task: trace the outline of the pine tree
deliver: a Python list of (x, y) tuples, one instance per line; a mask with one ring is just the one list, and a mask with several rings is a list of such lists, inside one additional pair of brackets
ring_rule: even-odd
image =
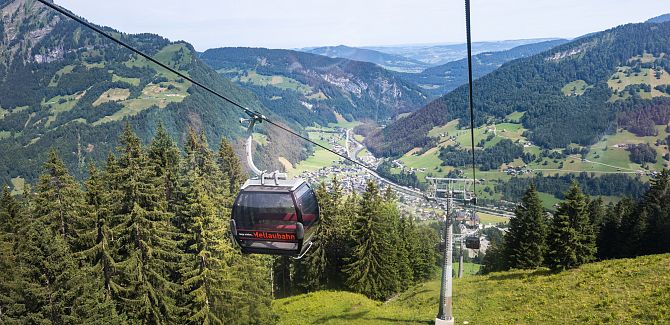
[(221, 170), (226, 176), (229, 181), (229, 191), (232, 193), (236, 193), (247, 178), (247, 176), (243, 169), (242, 165), (233, 148), (231, 143), (224, 137), (222, 137), (219, 149), (218, 158), (218, 162)]
[(410, 228), (414, 228), (412, 237), (417, 239), (415, 245), (413, 240), (411, 246), (413, 249), (412, 254), (410, 254), (410, 259), (412, 267), (414, 281), (417, 282), (427, 280), (433, 276), (438, 256), (438, 252), (435, 248), (440, 241), (437, 232), (427, 226), (415, 227), (413, 220), (409, 219)]
[(177, 209), (176, 205), (178, 198), (178, 182), (180, 162), (180, 152), (175, 143), (161, 123), (158, 124), (156, 134), (151, 143), (148, 150), (148, 157), (155, 176), (163, 180), (159, 183), (162, 185), (164, 198), (167, 203), (168, 212), (175, 212)]
[(333, 236), (333, 218), (336, 211), (335, 203), (326, 188), (325, 183), (320, 183), (315, 192), (319, 203), (320, 209), (320, 224), (313, 238), (312, 245), (308, 254), (296, 263), (296, 282), (302, 291), (309, 292), (324, 289), (328, 283), (328, 271), (331, 263), (328, 252)]
[(18, 301), (22, 309), (20, 315), (23, 323), (90, 324), (95, 323), (118, 324), (122, 323), (117, 314), (113, 304), (110, 300), (105, 298), (104, 289), (90, 277), (86, 267), (82, 267), (74, 258), (64, 238), (47, 224), (47, 220), (35, 219), (22, 229), (17, 243), (18, 285), (20, 291)]
[(120, 284), (113, 282), (113, 277), (116, 263), (114, 259), (115, 252), (112, 241), (114, 236), (112, 230), (117, 224), (112, 218), (113, 216), (110, 209), (110, 205), (114, 198), (109, 196), (110, 192), (106, 189), (104, 176), (98, 170), (94, 165), (89, 165), (89, 178), (85, 181), (86, 193), (86, 201), (88, 208), (89, 215), (86, 219), (85, 225), (88, 231), (82, 233), (85, 243), (86, 249), (78, 253), (84, 257), (92, 265), (91, 273), (96, 274), (95, 278), (100, 281), (105, 293), (106, 299), (111, 299), (113, 295), (113, 287), (115, 297)]
[(512, 268), (527, 269), (532, 269), (541, 266), (546, 249), (546, 219), (540, 198), (532, 182), (515, 211), (515, 217), (510, 219), (509, 230), (505, 237), (504, 255), (507, 260), (507, 265)]
[(362, 197), (358, 215), (353, 225), (354, 249), (348, 265), (344, 268), (347, 278), (346, 285), (353, 291), (361, 293), (375, 299), (383, 299), (393, 294), (398, 286), (397, 278), (393, 269), (395, 254), (390, 244), (389, 234), (392, 230), (381, 215), (382, 211), (382, 198), (376, 185), (369, 181)]
[(186, 308), (188, 312), (187, 321), (191, 323), (206, 324), (218, 324), (231, 323), (235, 318), (235, 307), (230, 300), (226, 300), (225, 297), (235, 296), (233, 273), (229, 266), (233, 259), (233, 251), (231, 246), (226, 242), (227, 228), (222, 218), (218, 216), (215, 204), (205, 189), (203, 177), (193, 170), (187, 175), (184, 207), (181, 212), (188, 221), (186, 254), (184, 266), (180, 271), (184, 278), (184, 287), (189, 297)]
[(598, 231), (597, 244), (597, 257), (600, 259), (608, 259), (623, 256), (623, 246), (621, 241), (622, 237), (621, 228), (622, 220), (629, 218), (628, 216), (635, 210), (635, 202), (629, 198), (624, 198), (615, 205), (611, 204), (607, 206), (602, 225)]
[(595, 253), (595, 236), (593, 232), (593, 228), (589, 220), (588, 212), (586, 202), (586, 198), (582, 193), (577, 184), (574, 181), (565, 196), (566, 200), (560, 203), (556, 214), (553, 218), (549, 234), (549, 241), (547, 259), (547, 264), (554, 270), (573, 268), (593, 260)]
[(16, 260), (14, 248), (17, 238), (15, 231), (15, 223), (20, 218), (19, 213), (19, 206), (10, 193), (7, 187), (3, 187), (0, 199), (0, 271), (0, 306), (0, 323), (5, 323), (18, 322), (18, 318), (23, 310), (23, 306), (19, 302), (17, 280), (18, 268), (16, 264)]
[(179, 313), (174, 299), (175, 293), (180, 287), (169, 280), (180, 255), (174, 237), (176, 232), (171, 223), (171, 214), (167, 212), (167, 203), (160, 184), (162, 180), (156, 176), (149, 163), (149, 159), (142, 149), (139, 139), (127, 123), (120, 140), (122, 145), (117, 149), (120, 153), (118, 164), (118, 175), (112, 176), (118, 183), (110, 186), (119, 190), (120, 198), (119, 211), (116, 211), (116, 217), (122, 220), (119, 226), (119, 254), (125, 259), (117, 264), (120, 273), (116, 281), (123, 284), (122, 296), (119, 301), (120, 311), (125, 313), (135, 321), (160, 324), (170, 322)]
[(48, 159), (44, 166), (44, 172), (40, 177), (36, 189), (32, 214), (36, 218), (44, 220), (44, 224), (53, 229), (62, 236), (71, 247), (79, 246), (78, 239), (77, 229), (82, 221), (82, 214), (85, 210), (85, 205), (83, 193), (79, 185), (75, 180), (68, 172), (63, 162), (58, 156), (57, 152), (53, 150), (48, 153)]
[(650, 188), (645, 195), (641, 204), (641, 213), (646, 215), (639, 219), (646, 219), (647, 226), (645, 235), (643, 239), (643, 253), (652, 254), (666, 253), (670, 252), (670, 174), (668, 170), (663, 170), (657, 178), (653, 180)]

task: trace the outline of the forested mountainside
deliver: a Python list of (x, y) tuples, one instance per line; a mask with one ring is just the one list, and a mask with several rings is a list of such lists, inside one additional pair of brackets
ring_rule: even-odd
[[(34, 1), (16, 0), (2, 2), (0, 9), (0, 153), (0, 183), (9, 183), (10, 179), (34, 181), (49, 148), (56, 148), (75, 176), (81, 179), (87, 162), (103, 160), (117, 145), (117, 138), (122, 129), (122, 120), (127, 120), (135, 127), (141, 139), (145, 142), (152, 136), (158, 122), (162, 121), (168, 131), (181, 142), (189, 125), (204, 132), (215, 144), (223, 137), (234, 138), (242, 135), (244, 131), (237, 122), (242, 115), (237, 109), (172, 74), (158, 68), (121, 47)], [(126, 35), (108, 28), (103, 28), (126, 42), (247, 106), (267, 112), (253, 94), (240, 88), (223, 78), (198, 59), (192, 46), (183, 42), (173, 42), (154, 34)], [(290, 143), (293, 153), (282, 153), (285, 157), (295, 161), (303, 154), (300, 146)], [(286, 137), (275, 137), (278, 142)]]
[(422, 107), (428, 100), (420, 88), (397, 77), (391, 72), (371, 63), (338, 58), (331, 58), (314, 54), (288, 50), (279, 50), (260, 48), (219, 48), (208, 50), (201, 54), (201, 59), (224, 76), (232, 80), (242, 87), (255, 93), (265, 106), (288, 119), (306, 125), (317, 123), (335, 122), (338, 118), (383, 120)]
[[(651, 24), (643, 23), (625, 25), (583, 37), (531, 57), (513, 61), (474, 82), (475, 118), (476, 127), (488, 123), (508, 121), (510, 114), (518, 114), (519, 121), (526, 130), (523, 136), (542, 149), (564, 148), (572, 143), (585, 146), (593, 144), (606, 134), (616, 132), (618, 105), (654, 107), (662, 112), (670, 108), (666, 101), (658, 101), (659, 105), (643, 105), (651, 98), (668, 97), (667, 86), (670, 82), (670, 23)], [(443, 126), (454, 119), (460, 119), (461, 127), (469, 125), (467, 102), (467, 86), (461, 86), (452, 92), (430, 103), (421, 109), (397, 121), (366, 139), (367, 145), (374, 154), (389, 156), (401, 155), (417, 147), (423, 147), (435, 142), (435, 138), (427, 136), (433, 128)], [(667, 124), (666, 118), (654, 120), (654, 124)]]
[(650, 19), (645, 22), (649, 23), (662, 23), (670, 21), (670, 14), (664, 14)]
[[(433, 98), (437, 98), (468, 82), (467, 68), (467, 59), (461, 59), (438, 66), (428, 68), (419, 73), (402, 73), (401, 77), (420, 86), (425, 93), (429, 94)], [(505, 63), (509, 61), (534, 55), (545, 51), (568, 42), (567, 40), (561, 39), (547, 41), (519, 46), (508, 50), (496, 52), (485, 52), (473, 56), (473, 74), (474, 78), (478, 78), (491, 72), (497, 69)]]
[(300, 49), (301, 51), (325, 56), (333, 58), (342, 58), (359, 61), (370, 62), (378, 65), (390, 70), (402, 72), (413, 72), (418, 73), (431, 66), (430, 64), (413, 59), (398, 55), (391, 54), (369, 49), (345, 46), (344, 44), (338, 46), (330, 46)]

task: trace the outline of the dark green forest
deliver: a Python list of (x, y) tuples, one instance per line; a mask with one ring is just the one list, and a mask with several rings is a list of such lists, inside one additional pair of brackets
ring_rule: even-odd
[(160, 123), (149, 146), (144, 146), (127, 123), (119, 140), (120, 144), (100, 168), (90, 163), (84, 184), (77, 182), (54, 149), (49, 152), (38, 181), (17, 200), (4, 186), (0, 203), (0, 264), (3, 270), (0, 283), (0, 320), (4, 323), (95, 323), (102, 320), (112, 324), (145, 323), (269, 324), (276, 320), (269, 306), (274, 297), (327, 288), (345, 289), (363, 293), (375, 299), (383, 299), (431, 276), (435, 268), (437, 235), (433, 229), (415, 224), (413, 219), (401, 216), (391, 192), (383, 193), (371, 182), (363, 195), (344, 196), (336, 179), (329, 190), (323, 183), (317, 189), (323, 220), (310, 254), (302, 260), (240, 254), (233, 244), (227, 229), (233, 198), (246, 176), (229, 142), (223, 139), (218, 152), (210, 150), (205, 133), (190, 130), (182, 152)]
[[(619, 66), (634, 65), (639, 68), (648, 64), (629, 60), (633, 57), (647, 53), (656, 57), (652, 65), (670, 72), (670, 58), (661, 54), (667, 53), (670, 42), (670, 23), (656, 24), (629, 24), (583, 37), (531, 57), (513, 61), (474, 82), (475, 127), (492, 120), (501, 121), (512, 112), (526, 112), (520, 121), (528, 131), (527, 138), (543, 148), (565, 148), (572, 142), (585, 146), (595, 143), (602, 135), (616, 131), (616, 116), (619, 106), (608, 102), (612, 93), (606, 82)], [(432, 140), (426, 135), (434, 126), (441, 126), (454, 119), (459, 119), (462, 127), (468, 127), (467, 87), (461, 86), (448, 94), (430, 103), (414, 113), (391, 124), (366, 139), (367, 146), (374, 154), (384, 156), (400, 156), (415, 147), (425, 147)], [(561, 87), (576, 80), (581, 80), (594, 87), (588, 88), (581, 96), (565, 96)], [(567, 55), (574, 50), (580, 55)], [(633, 98), (640, 95), (635, 91)]]
[(583, 193), (575, 179), (567, 190), (555, 213), (548, 215), (543, 209), (536, 186), (532, 183), (527, 189), (515, 211), (515, 217), (511, 218), (507, 233), (503, 236), (494, 232), (489, 237), (491, 244), (483, 260), (485, 273), (511, 269), (533, 269), (544, 265), (554, 270), (574, 268), (592, 261), (616, 258), (627, 258), (650, 254), (670, 253), (670, 175), (667, 169), (651, 182), (651, 186), (637, 199), (625, 198), (617, 203), (604, 204), (602, 199), (594, 199)]

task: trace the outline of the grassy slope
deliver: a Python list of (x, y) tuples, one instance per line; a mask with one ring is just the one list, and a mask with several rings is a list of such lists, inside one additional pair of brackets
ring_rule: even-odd
[[(611, 323), (670, 323), (670, 272), (670, 254), (609, 261), (590, 264), (577, 269), (555, 274), (543, 270), (494, 273), (486, 276), (472, 276), (454, 280), (454, 315), (458, 324), (467, 321), (471, 324), (503, 324), (522, 323), (526, 324)], [(434, 319), (438, 309), (439, 279), (415, 287), (386, 303), (374, 301), (358, 294), (344, 292), (322, 291), (274, 301), (273, 308), (279, 315), (281, 324), (390, 324), (394, 323), (413, 324), (430, 324)]]

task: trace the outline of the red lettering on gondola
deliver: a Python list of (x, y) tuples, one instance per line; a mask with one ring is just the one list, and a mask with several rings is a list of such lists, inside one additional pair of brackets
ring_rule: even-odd
[(259, 240), (280, 241), (296, 241), (297, 239), (295, 234), (289, 233), (268, 232), (262, 231), (254, 231), (250, 232), (238, 232), (239, 236), (247, 240)]

